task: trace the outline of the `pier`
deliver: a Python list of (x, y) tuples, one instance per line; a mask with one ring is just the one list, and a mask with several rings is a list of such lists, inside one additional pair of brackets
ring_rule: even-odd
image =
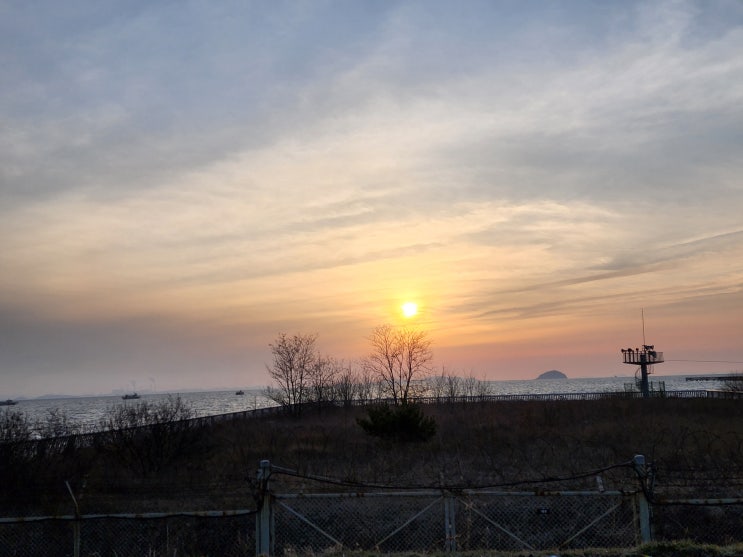
[(743, 381), (743, 374), (728, 374), (726, 375), (709, 375), (687, 376), (685, 380), (688, 381)]

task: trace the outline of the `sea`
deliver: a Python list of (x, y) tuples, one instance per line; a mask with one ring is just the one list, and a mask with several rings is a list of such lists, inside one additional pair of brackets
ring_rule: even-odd
[[(195, 416), (200, 417), (252, 410), (277, 405), (263, 394), (264, 388), (244, 389), (244, 394), (237, 394), (236, 390), (224, 391), (153, 393), (142, 394), (139, 400), (123, 400), (121, 396), (96, 396), (28, 399), (19, 399), (16, 405), (0, 407), (0, 411), (7, 410), (24, 412), (31, 422), (44, 422), (54, 413), (67, 419), (68, 423), (73, 424), (83, 431), (96, 429), (103, 416), (117, 405), (137, 403), (143, 401), (154, 403), (165, 400), (169, 397), (180, 397), (192, 410)], [(635, 378), (630, 375), (598, 378), (537, 379), (526, 380), (488, 381), (490, 394), (499, 395), (590, 393), (623, 392), (634, 384)], [(661, 383), (667, 391), (713, 390), (722, 388), (721, 379), (706, 375), (703, 381), (688, 381), (686, 375), (664, 376), (651, 375), (650, 379), (653, 387), (659, 388)]]

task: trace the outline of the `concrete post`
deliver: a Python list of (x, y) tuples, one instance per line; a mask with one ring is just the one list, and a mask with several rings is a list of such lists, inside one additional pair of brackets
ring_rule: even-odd
[(634, 455), (633, 464), (641, 484), (641, 489), (637, 496), (638, 509), (639, 515), (639, 524), (641, 543), (647, 543), (652, 541), (651, 517), (648, 487), (648, 472), (644, 455)]
[(445, 531), (445, 552), (457, 552), (456, 533), (456, 503), (454, 497), (448, 494), (444, 494), (444, 509)]
[(261, 497), (260, 502), (260, 507), (256, 516), (256, 555), (259, 557), (270, 557), (273, 540), (273, 519), (271, 495), (269, 488), (269, 481), (271, 466), (269, 460), (261, 460), (257, 476), (258, 482)]

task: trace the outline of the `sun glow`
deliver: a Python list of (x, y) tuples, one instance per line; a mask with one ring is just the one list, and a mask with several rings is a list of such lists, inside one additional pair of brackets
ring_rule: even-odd
[(414, 316), (418, 313), (418, 307), (416, 303), (412, 302), (405, 302), (401, 307), (404, 318), (410, 318)]

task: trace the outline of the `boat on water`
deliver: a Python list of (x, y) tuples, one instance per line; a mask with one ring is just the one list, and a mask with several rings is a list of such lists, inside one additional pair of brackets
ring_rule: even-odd
[(243, 390), (239, 390), (234, 394), (239, 395), (243, 395), (245, 394)]
[(16, 405), (17, 403), (18, 402), (11, 399), (7, 399), (3, 401), (0, 401), (0, 406), (7, 406)]
[(140, 397), (140, 395), (135, 392), (134, 393), (126, 394), (122, 396), (122, 399), (125, 400), (139, 399)]

